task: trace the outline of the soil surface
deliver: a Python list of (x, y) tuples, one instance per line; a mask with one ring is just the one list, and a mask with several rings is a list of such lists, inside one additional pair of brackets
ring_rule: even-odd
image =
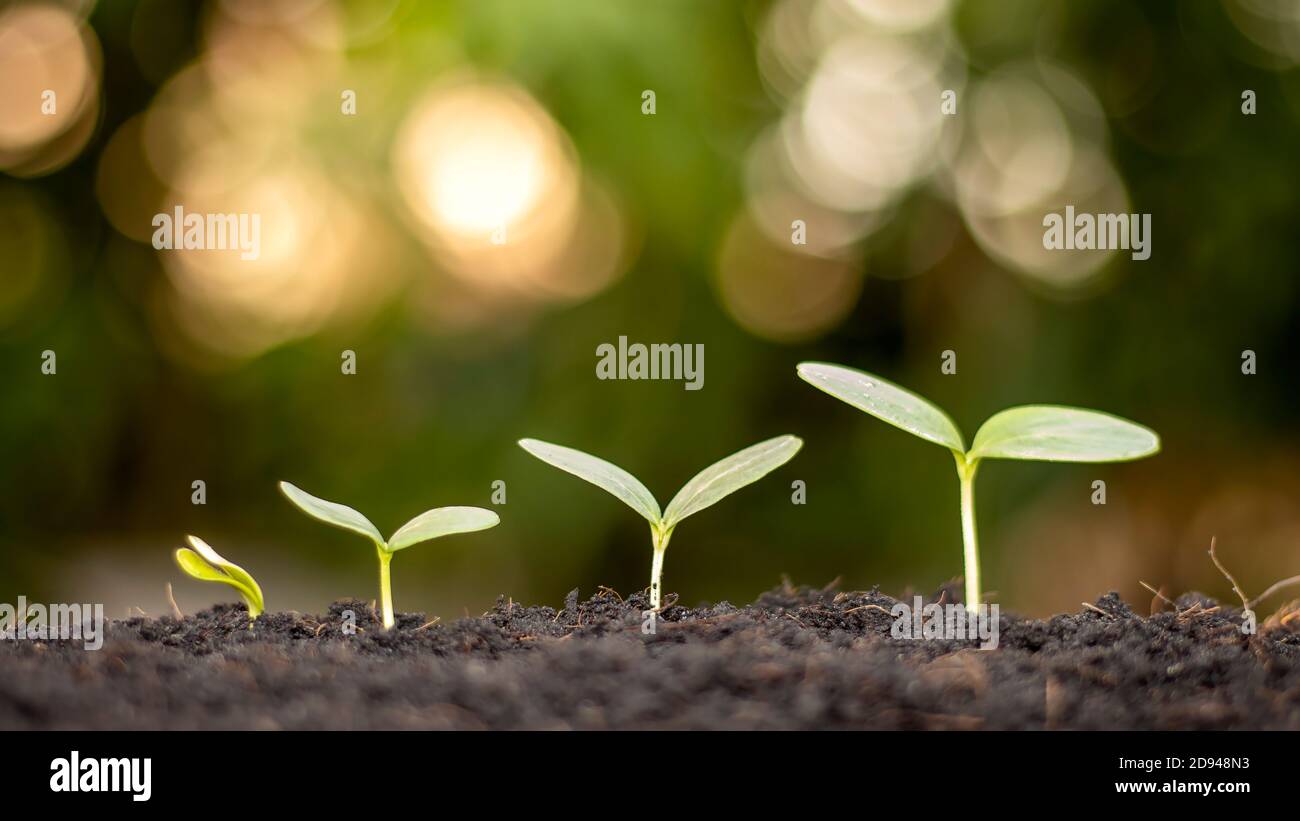
[[(1300, 729), (1300, 633), (1274, 619), (1252, 637), (1240, 633), (1240, 611), (1190, 593), (1151, 617), (1139, 616), (1114, 593), (1103, 597), (1091, 609), (1042, 621), (1002, 614), (999, 648), (980, 651), (976, 641), (891, 639), (893, 599), (876, 591), (851, 593), (785, 585), (745, 607), (665, 608), (652, 635), (642, 632), (645, 597), (604, 590), (580, 603), (576, 589), (561, 609), (522, 606), (502, 597), (483, 617), (431, 623), (421, 614), (402, 614), (394, 631), (382, 631), (368, 602), (340, 601), (324, 617), (282, 613), (263, 615), (250, 631), (243, 605), (224, 605), (183, 618), (138, 618), (110, 623), (102, 649), (86, 652), (79, 642), (0, 641), (0, 729), (363, 728), (444, 729), (688, 729)], [(353, 610), (358, 630), (348, 635), (343, 614)]]

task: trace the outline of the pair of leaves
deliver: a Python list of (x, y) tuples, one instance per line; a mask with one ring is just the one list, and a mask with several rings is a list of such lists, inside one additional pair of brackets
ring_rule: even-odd
[(199, 537), (191, 535), (186, 538), (193, 549), (182, 547), (175, 551), (176, 562), (184, 572), (196, 579), (223, 583), (235, 588), (241, 595), (248, 607), (250, 619), (254, 619), (264, 611), (264, 598), (260, 587), (250, 574), (241, 567), (225, 559)]
[(391, 553), (419, 543), (444, 536), (488, 529), (498, 524), (500, 520), (496, 513), (482, 508), (458, 506), (435, 508), (422, 513), (399, 528), (389, 539), (385, 540), (379, 531), (369, 519), (351, 507), (316, 497), (283, 480), (279, 486), (284, 495), (303, 511), (314, 518), (340, 528), (358, 533), (371, 539), (377, 548), (384, 553)]
[(959, 429), (942, 410), (920, 397), (877, 376), (846, 367), (824, 363), (800, 363), (797, 374), (817, 388), (888, 423), (905, 430), (921, 438), (948, 447), (969, 463), (986, 458), (998, 458), (1066, 462), (1108, 462), (1138, 459), (1155, 453), (1161, 448), (1157, 433), (1130, 421), (1097, 411), (1062, 406), (1040, 405), (1016, 407), (999, 412), (986, 421), (978, 431), (968, 452)]
[(756, 481), (791, 459), (802, 446), (802, 440), (794, 436), (786, 435), (761, 442), (740, 451), (703, 470), (682, 487), (663, 513), (653, 494), (631, 474), (615, 465), (581, 451), (533, 439), (520, 440), (519, 445), (539, 459), (601, 488), (618, 498), (646, 519), (659, 533), (668, 533), (685, 518), (710, 506), (743, 487)]

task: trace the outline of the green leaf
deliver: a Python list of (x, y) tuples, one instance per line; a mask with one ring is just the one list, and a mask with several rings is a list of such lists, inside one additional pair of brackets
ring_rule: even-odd
[(379, 531), (366, 517), (350, 507), (315, 497), (287, 482), (281, 481), (279, 486), (284, 495), (305, 513), (312, 517), (337, 527), (355, 532), (368, 537), (381, 549), (385, 549), (386, 543)]
[(672, 499), (664, 516), (663, 529), (669, 531), (685, 518), (714, 504), (726, 496), (756, 481), (790, 460), (802, 446), (802, 440), (792, 435), (784, 435), (748, 447), (706, 468), (689, 481)]
[(237, 582), (221, 571), (205, 562), (199, 554), (188, 548), (182, 547), (176, 549), (174, 553), (177, 563), (183, 571), (192, 577), (201, 581), (210, 581), (226, 583), (239, 589), (243, 592), (247, 592), (243, 585)]
[(995, 414), (977, 431), (969, 459), (996, 458), (1069, 462), (1107, 462), (1137, 459), (1156, 453), (1160, 448), (1159, 438), (1154, 431), (1125, 419), (1086, 409), (1046, 405), (1014, 407)]
[(478, 531), (496, 526), (500, 520), (496, 513), (482, 508), (453, 506), (433, 509), (420, 514), (397, 530), (387, 543), (387, 551), (393, 552), (418, 543), (448, 535)]
[(648, 520), (653, 525), (658, 526), (661, 518), (659, 504), (649, 490), (638, 480), (628, 472), (606, 461), (577, 450), (532, 439), (523, 439), (518, 442), (526, 451), (543, 461), (599, 487), (618, 498)]
[(212, 581), (227, 584), (239, 591), (248, 606), (250, 617), (255, 619), (264, 609), (264, 601), (261, 588), (249, 573), (239, 566), (223, 558), (203, 540), (193, 535), (186, 537), (194, 549), (178, 548), (175, 552), (175, 559), (182, 570), (192, 577), (204, 581)]
[(186, 538), (197, 553), (211, 565), (224, 572), (251, 592), (255, 594), (255, 599), (260, 611), (262, 604), (262, 592), (258, 584), (251, 575), (241, 567), (225, 559), (204, 541), (196, 536), (190, 535)]
[(837, 398), (886, 422), (924, 439), (962, 453), (965, 449), (962, 435), (951, 419), (939, 408), (918, 396), (875, 375), (842, 366), (826, 363), (805, 362), (797, 366), (798, 375), (811, 385)]

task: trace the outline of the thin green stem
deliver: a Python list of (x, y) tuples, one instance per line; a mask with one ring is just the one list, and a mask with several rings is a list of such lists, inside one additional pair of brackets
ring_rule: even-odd
[(963, 455), (955, 453), (960, 482), (961, 510), (964, 553), (965, 603), (968, 611), (974, 611), (981, 602), (980, 564), (977, 539), (974, 494), (974, 482), (979, 460), (967, 461)]
[(380, 587), (383, 624), (386, 629), (391, 629), (395, 623), (393, 611), (390, 572), (390, 565), (393, 554), (382, 550), (378, 550), (380, 569)]
[(652, 562), (650, 593), (650, 599), (651, 609), (658, 610), (661, 605), (661, 583), (663, 559), (671, 534), (671, 530), (661, 532), (657, 527), (651, 526), (654, 552)]

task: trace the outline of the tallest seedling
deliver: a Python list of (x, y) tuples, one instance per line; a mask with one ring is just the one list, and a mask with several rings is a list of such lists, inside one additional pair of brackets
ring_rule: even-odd
[(1061, 462), (1112, 462), (1133, 460), (1157, 453), (1161, 445), (1155, 432), (1127, 420), (1096, 411), (1070, 407), (1042, 405), (1014, 407), (993, 415), (976, 433), (972, 447), (967, 451), (960, 430), (942, 410), (920, 397), (877, 376), (846, 367), (823, 363), (802, 363), (796, 368), (800, 377), (817, 388), (853, 406), (918, 437), (948, 448), (954, 457), (959, 478), (965, 567), (965, 605), (972, 610), (981, 602), (981, 592), (974, 498), (974, 479), (981, 459), (996, 458)]

